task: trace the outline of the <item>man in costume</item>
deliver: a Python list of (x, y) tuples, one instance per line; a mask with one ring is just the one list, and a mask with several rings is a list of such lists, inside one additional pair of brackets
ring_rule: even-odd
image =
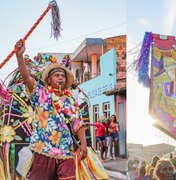
[(29, 180), (37, 180), (66, 179), (75, 180), (75, 166), (74, 159), (72, 151), (73, 145), (73, 140), (71, 135), (70, 130), (67, 124), (70, 124), (72, 130), (78, 137), (80, 141), (80, 151), (82, 159), (86, 157), (87, 153), (87, 146), (85, 134), (85, 130), (83, 126), (83, 122), (81, 119), (78, 104), (76, 100), (68, 89), (72, 85), (74, 77), (71, 71), (58, 63), (54, 63), (50, 65), (44, 70), (42, 74), (42, 78), (44, 85), (42, 85), (35, 80), (30, 74), (27, 69), (24, 62), (23, 55), (25, 49), (25, 45), (21, 40), (16, 43), (15, 47), (17, 47), (16, 55), (20, 72), (26, 86), (27, 91), (30, 98), (31, 104), (35, 112), (34, 126), (29, 147), (34, 153), (34, 157), (28, 176)]

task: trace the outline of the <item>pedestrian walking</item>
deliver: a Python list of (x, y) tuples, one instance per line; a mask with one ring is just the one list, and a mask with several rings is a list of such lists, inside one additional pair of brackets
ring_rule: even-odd
[(100, 150), (100, 159), (103, 163), (105, 160), (104, 154), (105, 150), (105, 143), (106, 127), (106, 121), (107, 119), (104, 115), (99, 118), (97, 123), (85, 123), (95, 127), (96, 133), (96, 142), (98, 143)]

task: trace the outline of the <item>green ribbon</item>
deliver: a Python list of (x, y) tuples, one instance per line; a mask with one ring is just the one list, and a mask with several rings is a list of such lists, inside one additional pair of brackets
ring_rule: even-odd
[(175, 167), (176, 165), (176, 158), (173, 158), (172, 161), (172, 163)]
[(15, 167), (14, 168), (15, 164), (15, 143), (11, 143), (10, 148), (10, 171), (13, 172), (13, 170)]

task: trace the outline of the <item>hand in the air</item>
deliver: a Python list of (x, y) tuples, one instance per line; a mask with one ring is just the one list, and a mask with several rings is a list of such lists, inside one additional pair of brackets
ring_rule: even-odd
[(22, 56), (25, 51), (26, 47), (25, 49), (25, 43), (20, 39), (15, 45), (14, 50), (15, 48), (15, 52), (17, 56)]

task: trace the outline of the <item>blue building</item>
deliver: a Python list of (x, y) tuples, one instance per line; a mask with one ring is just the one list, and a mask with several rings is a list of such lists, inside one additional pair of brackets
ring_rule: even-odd
[[(117, 36), (104, 39), (98, 38), (87, 38), (82, 42), (71, 56), (73, 64), (72, 69), (75, 77), (75, 81), (79, 84), (79, 86), (86, 94), (89, 100), (89, 108), (90, 122), (93, 123), (97, 122), (98, 118), (106, 111), (109, 119), (112, 114), (115, 114), (118, 119), (120, 125), (119, 140), (119, 156), (126, 158), (126, 35), (121, 36)], [(97, 149), (98, 147), (96, 143), (95, 132), (95, 128), (91, 127), (92, 145)], [(89, 65), (86, 72), (85, 70), (85, 64)]]
[[(85, 92), (88, 97), (89, 101), (89, 109), (90, 121), (91, 123), (95, 123), (99, 117), (99, 116), (103, 115), (103, 112), (107, 112), (108, 117), (110, 117), (110, 115), (115, 114), (115, 107), (114, 96), (107, 96), (102, 92), (106, 91), (111, 90), (115, 87), (116, 83), (116, 51), (113, 47), (113, 49), (109, 51), (101, 56), (100, 57), (100, 71), (99, 75), (79, 85), (80, 88)], [(95, 133), (94, 128), (91, 128), (92, 139), (93, 145), (96, 149), (96, 144)]]

